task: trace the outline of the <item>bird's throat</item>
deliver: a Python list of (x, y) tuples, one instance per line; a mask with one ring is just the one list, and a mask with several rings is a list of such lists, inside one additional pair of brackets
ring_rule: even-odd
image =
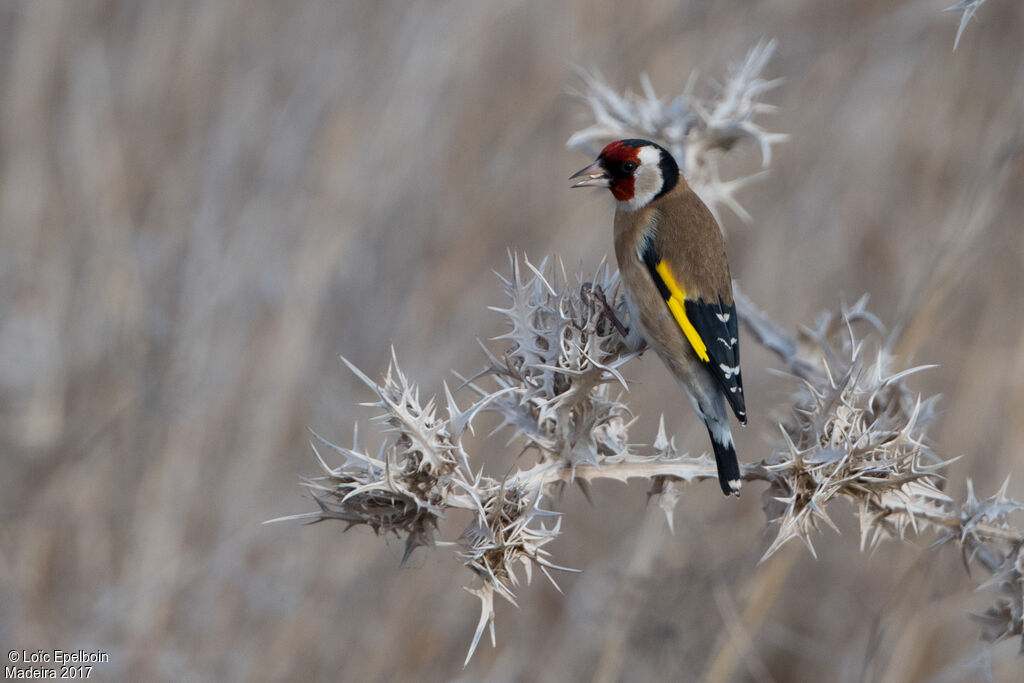
[(629, 201), (634, 197), (635, 181), (634, 177), (624, 177), (616, 180), (610, 187), (612, 193), (616, 200), (621, 201)]

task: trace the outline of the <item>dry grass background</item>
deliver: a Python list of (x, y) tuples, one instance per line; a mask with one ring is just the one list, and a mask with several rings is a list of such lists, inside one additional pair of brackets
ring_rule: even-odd
[[(511, 680), (974, 680), (986, 667), (968, 611), (987, 605), (953, 551), (888, 544), (871, 556), (860, 553), (853, 524), (818, 541), (818, 562), (795, 544), (757, 568), (766, 540), (757, 494), (731, 502), (710, 486), (687, 488), (670, 538), (660, 511), (646, 508), (643, 484), (596, 486), (593, 507), (572, 491), (563, 500), (565, 535), (552, 546), (557, 562), (586, 570), (563, 579), (564, 597), (542, 582), (521, 592), (521, 608), (499, 607), (499, 648), (482, 647), (465, 671), (460, 665), (477, 617), (477, 600), (461, 591), (463, 571), (449, 553), (420, 552), (401, 570), (402, 544), (332, 525), (262, 527), (264, 519), (309, 509), (295, 482), (315, 469), (305, 427), (344, 441), (367, 393), (336, 359), (341, 352), (372, 374), (383, 369), (393, 342), (407, 372), (433, 392), (451, 368), (471, 373), (482, 363), (474, 339), (499, 332), (486, 304), (499, 302), (507, 246), (589, 269), (611, 248), (611, 200), (569, 192), (566, 176), (589, 160), (564, 148), (566, 137), (588, 122), (586, 108), (569, 98), (573, 64), (600, 68), (615, 87), (637, 86), (644, 70), (662, 94), (681, 90), (692, 67), (718, 75), (762, 35), (780, 41), (766, 75), (788, 80), (767, 99), (780, 107), (770, 129), (793, 134), (776, 152), (772, 173), (740, 197), (755, 219), (750, 227), (725, 214), (733, 274), (757, 303), (790, 328), (867, 291), (881, 319), (906, 326), (900, 351), (941, 367), (915, 380), (923, 391), (945, 393), (937, 453), (966, 456), (952, 467), (950, 493), (962, 496), (966, 475), (988, 496), (1012, 473), (1011, 494), (1024, 498), (1024, 242), (1019, 229), (1024, 207), (1024, 5), (1013, 0), (988, 1), (952, 52), (957, 17), (941, 13), (943, 2), (649, 2), (330, 2), (0, 1), (0, 417), (4, 475), (0, 482), (0, 644), (14, 648), (99, 648), (111, 653), (99, 680), (466, 679)], [(638, 387), (629, 400), (651, 433), (663, 409), (683, 448), (702, 449), (706, 435), (657, 361), (646, 358), (627, 368)], [(752, 424), (737, 437), (741, 457), (765, 450), (780, 384), (767, 373), (775, 359), (750, 343), (743, 359)], [(1013, 680), (1020, 667), (1014, 642), (988, 649), (995, 680)], [(757, 150), (746, 150), (727, 166), (736, 175), (758, 169)], [(491, 472), (509, 468), (512, 452), (486, 454)]]

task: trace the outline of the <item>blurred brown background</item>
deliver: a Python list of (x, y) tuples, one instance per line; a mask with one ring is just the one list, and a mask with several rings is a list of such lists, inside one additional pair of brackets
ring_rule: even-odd
[[(542, 581), (520, 591), (521, 609), (499, 606), (497, 650), (484, 643), (466, 670), (462, 666), (479, 604), (460, 588), (469, 576), (448, 549), (421, 550), (401, 569), (402, 545), (336, 524), (261, 526), (265, 519), (312, 509), (296, 481), (316, 471), (306, 428), (345, 442), (369, 395), (336, 359), (341, 352), (372, 375), (384, 370), (392, 343), (406, 370), (433, 394), (451, 368), (472, 373), (482, 362), (475, 340), (500, 332), (487, 304), (500, 304), (506, 248), (564, 256), (569, 269), (591, 269), (611, 248), (611, 199), (568, 189), (567, 176), (590, 160), (563, 147), (567, 136), (590, 121), (587, 109), (566, 94), (579, 84), (571, 66), (599, 67), (615, 88), (638, 87), (641, 71), (667, 96), (681, 91), (692, 68), (717, 78), (761, 36), (780, 44), (765, 76), (787, 79), (768, 99), (780, 109), (762, 123), (793, 138), (777, 148), (771, 174), (740, 196), (755, 220), (749, 227), (725, 213), (733, 274), (757, 303), (790, 329), (866, 292), (885, 323), (906, 329), (899, 348), (916, 362), (942, 365), (915, 380), (924, 392), (945, 394), (936, 451), (953, 458), (949, 492), (961, 497), (966, 475), (988, 496), (1012, 473), (1011, 494), (1024, 499), (1024, 237), (1024, 5), (1016, 0), (989, 0), (953, 52), (957, 15), (940, 13), (949, 1), (522, 2), (518, 1), (0, 1), (0, 6), (0, 437), (0, 644), (7, 649), (103, 649), (112, 661), (95, 669), (97, 680), (572, 680), (975, 680), (986, 667), (968, 611), (984, 609), (991, 595), (965, 574), (954, 548), (925, 552), (931, 536), (861, 555), (851, 514), (835, 509), (844, 534), (823, 533), (816, 562), (797, 544), (757, 567), (767, 539), (757, 491), (731, 502), (710, 485), (686, 490), (670, 537), (660, 510), (645, 508), (645, 484), (597, 486), (592, 507), (572, 491), (558, 505), (567, 512), (554, 560), (586, 572), (559, 577), (565, 596)], [(662, 410), (684, 449), (705, 449), (705, 435), (659, 362), (648, 357), (630, 366), (638, 439), (648, 439)], [(767, 456), (786, 385), (765, 372), (776, 362), (748, 339), (743, 358), (752, 424), (738, 436), (741, 459)], [(1021, 670), (1014, 642), (990, 650), (995, 680), (1012, 680)], [(759, 154), (747, 148), (728, 161), (730, 175), (758, 170)], [(488, 448), (483, 456), (492, 472), (507, 471), (517, 453)], [(465, 520), (453, 519), (443, 536), (454, 540)]]

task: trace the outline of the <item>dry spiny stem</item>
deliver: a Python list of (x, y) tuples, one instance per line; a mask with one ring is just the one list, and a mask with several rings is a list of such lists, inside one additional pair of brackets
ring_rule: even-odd
[[(320, 457), (323, 474), (307, 481), (320, 509), (286, 519), (338, 519), (404, 538), (408, 553), (421, 545), (431, 545), (446, 510), (471, 510), (474, 519), (453, 545), (478, 582), (468, 589), (481, 600), (481, 616), (467, 660), (489, 626), (493, 643), (494, 595), (514, 603), (521, 570), (528, 583), (535, 567), (555, 584), (551, 570), (566, 570), (552, 561), (547, 545), (560, 534), (560, 514), (549, 508), (561, 486), (573, 481), (648, 479), (670, 521), (682, 484), (717, 478), (712, 457), (680, 455), (662, 426), (649, 447), (635, 444), (628, 433), (634, 417), (622, 398), (627, 384), (620, 369), (638, 353), (628, 348), (606, 311), (626, 317), (616, 272), (604, 265), (587, 278), (567, 278), (563, 269), (510, 257), (510, 275), (504, 282), (509, 305), (495, 309), (509, 324), (499, 354), (484, 347), (486, 367), (464, 383), (476, 400), (463, 410), (446, 386), (447, 417), (441, 416), (434, 398), (424, 402), (394, 359), (380, 384), (349, 365), (377, 396), (370, 406), (389, 437), (374, 457), (362, 451), (356, 438), (350, 449), (317, 439), (341, 457), (337, 466)], [(958, 543), (967, 563), (976, 562), (990, 572), (1000, 599), (981, 616), (985, 638), (998, 639), (1021, 634), (1021, 569), (1024, 534), (1010, 519), (1024, 507), (1008, 497), (1006, 487), (989, 500), (978, 500), (971, 489), (961, 505), (944, 493), (943, 462), (933, 451), (926, 433), (936, 419), (935, 398), (923, 399), (906, 385), (907, 378), (924, 367), (899, 370), (864, 299), (842, 312), (825, 314), (796, 337), (789, 336), (738, 292), (739, 313), (752, 337), (778, 353), (794, 379), (790, 419), (778, 425), (778, 445), (765, 459), (743, 467), (743, 479), (768, 483), (762, 501), (768, 522), (779, 528), (765, 558), (791, 539), (800, 539), (813, 552), (812, 538), (822, 523), (833, 526), (827, 507), (840, 497), (854, 502), (860, 522), (862, 548), (873, 547), (884, 539), (932, 529), (941, 543)], [(481, 411), (496, 412), (517, 451), (534, 454), (502, 479), (485, 475), (463, 445), (463, 437)]]
[(895, 360), (884, 347), (869, 353), (854, 331), (858, 325), (867, 325), (872, 332), (881, 332), (879, 322), (865, 310), (865, 299), (849, 310), (820, 316), (814, 328), (804, 329), (801, 340), (786, 344), (797, 349), (800, 375), (793, 375), (797, 388), (792, 397), (792, 417), (780, 426), (781, 440), (776, 453), (766, 462), (766, 468), (774, 477), (765, 495), (766, 512), (779, 523), (779, 532), (766, 557), (791, 538), (801, 538), (814, 554), (810, 536), (820, 522), (834, 527), (825, 510), (825, 503), (840, 496), (855, 502), (861, 522), (862, 546), (875, 546), (883, 537), (903, 536), (908, 525), (916, 529), (916, 517), (929, 515), (937, 504), (951, 502), (942, 491), (943, 481), (938, 471), (945, 465), (931, 450), (925, 433), (935, 417), (936, 396), (924, 401), (901, 380), (929, 365), (895, 372)]
[[(569, 277), (561, 263), (534, 265), (510, 254), (510, 275), (503, 279), (507, 304), (495, 309), (509, 325), (496, 350), (482, 344), (485, 367), (462, 384), (473, 400), (463, 409), (445, 384), (445, 417), (432, 397), (424, 403), (394, 357), (380, 384), (348, 364), (377, 397), (369, 404), (387, 439), (373, 456), (363, 450), (356, 435), (350, 448), (314, 439), (335, 453), (330, 464), (313, 444), (323, 473), (306, 481), (319, 509), (287, 518), (314, 522), (337, 519), (403, 538), (407, 556), (420, 545), (433, 545), (446, 510), (470, 510), (473, 520), (451, 545), (475, 579), (466, 589), (481, 600), (480, 618), (466, 659), (468, 663), (486, 629), (494, 642), (494, 596), (514, 602), (520, 570), (528, 583), (536, 567), (554, 584), (552, 570), (567, 570), (552, 561), (548, 545), (560, 535), (560, 513), (550, 509), (561, 486), (574, 481), (647, 479), (670, 524), (683, 484), (718, 479), (713, 457), (679, 454), (663, 423), (648, 447), (630, 437), (635, 417), (623, 399), (628, 387), (621, 368), (641, 351), (629, 347), (614, 320), (627, 320), (617, 272), (603, 264), (591, 275)], [(861, 548), (874, 547), (884, 539), (931, 531), (941, 544), (957, 544), (968, 567), (978, 563), (990, 574), (997, 601), (979, 616), (983, 637), (993, 641), (1023, 634), (1024, 532), (1013, 522), (1024, 506), (1007, 496), (1007, 484), (992, 498), (978, 500), (968, 480), (966, 499), (957, 503), (946, 492), (942, 461), (927, 435), (936, 420), (935, 397), (923, 398), (907, 386), (907, 377), (927, 367), (902, 368), (865, 300), (839, 312), (826, 313), (794, 337), (736, 290), (738, 315), (751, 339), (778, 355), (795, 386), (785, 405), (790, 418), (776, 425), (777, 443), (761, 461), (743, 466), (742, 479), (767, 483), (762, 502), (768, 523), (778, 528), (765, 559), (790, 540), (799, 539), (814, 553), (812, 539), (822, 524), (834, 527), (827, 509), (837, 498), (854, 502), (860, 523)], [(686, 167), (687, 176), (711, 205), (724, 204), (746, 218), (733, 193), (750, 178), (721, 182), (716, 158), (744, 140), (757, 144), (767, 168), (772, 146), (787, 137), (766, 132), (752, 119), (772, 109), (759, 98), (779, 83), (759, 77), (775, 47), (768, 41), (754, 47), (712, 98), (697, 98), (693, 75), (682, 94), (666, 104), (644, 77), (642, 96), (616, 93), (596, 74), (583, 74), (596, 123), (571, 137), (569, 146), (593, 152), (611, 139), (645, 136), (665, 145)], [(519, 454), (519, 466), (501, 478), (484, 474), (482, 458), (466, 451), (463, 439), (483, 410), (500, 416), (498, 431)]]
[(876, 546), (880, 541), (930, 529), (937, 535), (939, 544), (958, 543), (967, 568), (975, 561), (993, 576), (987, 583), (997, 588), (998, 600), (977, 618), (983, 625), (982, 637), (992, 642), (1024, 634), (1024, 531), (1011, 519), (1024, 510), (1023, 504), (1007, 496), (1009, 479), (993, 497), (979, 501), (968, 479), (966, 499), (958, 503), (944, 493), (945, 481), (940, 472), (950, 461), (943, 461), (934, 453), (926, 430), (936, 421), (935, 397), (923, 399), (907, 387), (905, 377), (931, 366), (895, 370), (896, 361), (884, 343), (871, 355), (854, 332), (855, 326), (866, 325), (876, 338), (882, 332), (879, 321), (866, 310), (866, 298), (840, 314), (824, 313), (813, 328), (804, 328), (799, 340), (792, 338), (757, 309), (741, 292), (736, 292), (740, 319), (755, 338), (784, 360), (798, 388), (792, 396), (792, 418), (779, 426), (782, 437), (777, 451), (762, 464), (772, 476), (762, 501), (769, 520), (779, 525), (779, 532), (764, 556), (769, 556), (789, 539), (800, 538), (814, 554), (811, 537), (820, 521), (834, 527), (825, 510), (828, 502), (840, 496), (855, 502), (860, 523), (862, 549)]
[[(481, 584), (469, 590), (481, 600), (481, 617), (469, 655), (489, 624), (493, 638), (493, 601), (496, 594), (512, 602), (520, 568), (529, 582), (536, 567), (554, 584), (551, 570), (567, 570), (550, 561), (546, 546), (560, 534), (559, 514), (544, 507), (558, 488), (574, 480), (647, 478), (660, 480), (695, 481), (718, 477), (711, 457), (679, 455), (662, 427), (646, 454), (628, 436), (634, 418), (621, 397), (627, 385), (618, 368), (638, 354), (628, 348), (607, 312), (626, 317), (617, 274), (604, 264), (588, 279), (576, 278), (572, 285), (560, 266), (561, 279), (547, 272), (555, 269), (510, 256), (510, 278), (503, 280), (510, 306), (494, 309), (506, 318), (510, 330), (499, 338), (508, 345), (499, 355), (484, 348), (487, 366), (464, 384), (477, 398), (467, 409), (460, 409), (451, 391), (445, 387), (448, 418), (439, 415), (434, 398), (424, 403), (394, 358), (381, 384), (375, 382), (349, 363), (349, 367), (375, 392), (377, 400), (364, 405), (374, 408), (388, 438), (374, 457), (361, 450), (357, 437), (350, 449), (316, 438), (340, 457), (340, 464), (328, 464), (314, 444), (323, 473), (307, 482), (320, 509), (274, 521), (340, 519), (351, 525), (365, 524), (380, 534), (393, 534), (406, 540), (406, 556), (418, 546), (432, 544), (441, 517), (448, 508), (473, 511), (474, 519), (459, 537), (456, 551)], [(536, 454), (532, 465), (499, 480), (477, 471), (462, 442), (476, 415), (485, 410), (497, 413), (521, 450)]]
[(954, 43), (954, 50), (957, 48), (963, 33), (970, 21), (986, 0), (960, 0), (962, 1), (946, 9), (947, 12), (961, 12), (961, 17)]

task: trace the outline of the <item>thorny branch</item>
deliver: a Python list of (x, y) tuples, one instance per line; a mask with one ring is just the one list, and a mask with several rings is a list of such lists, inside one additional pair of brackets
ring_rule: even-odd
[(954, 42), (954, 50), (956, 50), (963, 34), (968, 24), (986, 0), (961, 0), (961, 1), (945, 9), (946, 12), (960, 12), (961, 16)]
[[(560, 534), (560, 514), (547, 508), (561, 484), (575, 481), (649, 479), (670, 523), (680, 484), (717, 478), (712, 457), (680, 454), (662, 426), (649, 448), (632, 442), (628, 431), (635, 419), (622, 398), (622, 366), (636, 356), (610, 321), (599, 299), (566, 276), (563, 269), (510, 257), (510, 277), (504, 280), (509, 306), (495, 309), (510, 323), (500, 355), (484, 347), (486, 367), (465, 384), (476, 400), (462, 409), (446, 385), (444, 418), (435, 399), (423, 401), (394, 358), (381, 384), (349, 365), (378, 397), (370, 405), (389, 438), (374, 457), (362, 450), (356, 437), (350, 449), (316, 438), (340, 458), (340, 464), (328, 464), (313, 444), (324, 473), (306, 481), (320, 509), (286, 519), (339, 519), (405, 539), (408, 554), (421, 545), (431, 545), (446, 509), (470, 510), (475, 518), (457, 539), (458, 553), (480, 584), (468, 590), (481, 600), (481, 616), (469, 656), (489, 626), (493, 643), (494, 595), (514, 603), (520, 568), (529, 582), (535, 567), (555, 584), (551, 570), (566, 570), (553, 562), (546, 546)], [(874, 547), (884, 539), (932, 530), (939, 542), (959, 544), (966, 563), (977, 562), (992, 574), (999, 598), (980, 618), (987, 640), (1021, 634), (1024, 532), (1009, 521), (1024, 506), (1008, 497), (1006, 485), (993, 497), (979, 501), (969, 483), (967, 499), (958, 504), (944, 492), (943, 462), (933, 451), (926, 432), (936, 419), (935, 398), (924, 399), (908, 387), (905, 379), (926, 367), (900, 369), (881, 338), (881, 326), (862, 301), (838, 313), (827, 313), (793, 338), (739, 293), (738, 311), (750, 336), (777, 354), (794, 380), (790, 419), (778, 426), (780, 436), (768, 458), (743, 467), (743, 479), (768, 483), (761, 499), (768, 523), (778, 528), (765, 559), (791, 539), (800, 539), (814, 555), (812, 540), (822, 524), (835, 528), (827, 509), (839, 497), (854, 502), (860, 523), (862, 548)], [(486, 476), (462, 442), (476, 415), (493, 411), (522, 451), (534, 453), (533, 463), (501, 479)], [(620, 318), (626, 315), (616, 273), (604, 265), (588, 281), (610, 295), (609, 304)]]
[[(711, 456), (680, 454), (662, 423), (649, 447), (630, 439), (634, 416), (622, 396), (629, 386), (620, 369), (640, 352), (628, 347), (615, 319), (627, 320), (617, 274), (603, 263), (592, 275), (569, 277), (561, 264), (535, 266), (510, 254), (510, 276), (503, 279), (508, 305), (494, 308), (509, 324), (497, 352), (482, 344), (485, 367), (462, 384), (474, 397), (464, 409), (446, 384), (443, 403), (432, 397), (424, 403), (394, 357), (381, 383), (347, 364), (377, 397), (369, 406), (387, 438), (374, 455), (362, 449), (356, 434), (349, 448), (315, 436), (313, 447), (323, 473), (305, 481), (319, 509), (274, 521), (337, 519), (403, 538), (407, 556), (420, 545), (433, 545), (446, 510), (469, 510), (474, 519), (452, 545), (476, 579), (467, 590), (481, 600), (480, 618), (466, 659), (468, 663), (486, 629), (494, 642), (494, 595), (514, 603), (520, 569), (529, 583), (536, 568), (554, 584), (552, 570), (572, 571), (553, 563), (548, 546), (560, 533), (560, 514), (547, 508), (562, 485), (574, 481), (647, 479), (670, 524), (681, 485), (718, 478)], [(742, 479), (766, 483), (761, 503), (768, 523), (778, 530), (763, 559), (794, 538), (803, 541), (813, 555), (812, 539), (822, 524), (835, 528), (827, 509), (839, 497), (855, 503), (863, 548), (930, 530), (940, 544), (958, 545), (968, 568), (974, 562), (990, 573), (996, 600), (978, 619), (985, 639), (994, 641), (1024, 634), (1024, 531), (1011, 520), (1024, 506), (1007, 495), (1007, 483), (991, 498), (978, 499), (969, 480), (965, 500), (956, 502), (945, 492), (944, 462), (933, 450), (927, 432), (936, 420), (935, 397), (923, 398), (907, 386), (908, 377), (928, 366), (903, 368), (864, 299), (839, 312), (828, 312), (793, 336), (737, 290), (738, 313), (750, 338), (776, 354), (793, 382), (788, 419), (777, 426), (778, 437), (764, 460), (743, 466)], [(752, 118), (772, 109), (758, 100), (779, 82), (760, 79), (775, 42), (758, 43), (712, 99), (697, 99), (692, 76), (683, 94), (667, 103), (656, 97), (649, 81), (643, 78), (644, 95), (618, 95), (595, 74), (583, 74), (596, 123), (570, 138), (569, 146), (589, 150), (615, 138), (642, 136), (661, 142), (686, 163), (687, 176), (710, 204), (725, 204), (747, 217), (733, 195), (748, 179), (720, 182), (715, 158), (745, 140), (756, 143), (768, 167), (771, 147), (786, 136), (766, 133)], [(486, 410), (502, 420), (490, 437), (502, 432), (517, 446), (526, 465), (502, 478), (488, 476), (463, 441), (475, 417)], [(318, 445), (333, 451), (330, 464)]]

